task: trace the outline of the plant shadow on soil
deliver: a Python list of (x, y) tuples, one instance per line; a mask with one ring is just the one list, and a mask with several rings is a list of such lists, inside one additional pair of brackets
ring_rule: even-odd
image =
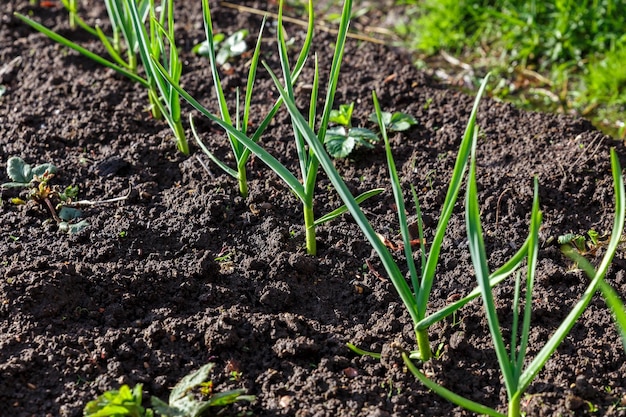
[[(0, 161), (18, 155), (33, 164), (51, 162), (59, 168), (58, 184), (80, 186), (80, 198), (98, 200), (132, 193), (126, 201), (85, 210), (91, 227), (76, 235), (59, 234), (44, 207), (9, 205), (10, 191), (2, 194), (0, 262), (0, 399), (10, 416), (80, 416), (85, 403), (108, 389), (141, 382), (148, 393), (164, 399), (178, 379), (207, 362), (216, 362), (215, 389), (244, 388), (258, 400), (230, 407), (228, 414), (250, 411), (254, 416), (469, 416), (427, 390), (403, 370), (400, 358), (392, 355), (380, 361), (354, 355), (345, 346), (346, 341), (376, 352), (397, 339), (412, 348), (410, 319), (357, 226), (348, 215), (320, 228), (318, 257), (305, 255), (300, 204), (262, 163), (254, 158), (250, 166), (250, 197), (238, 197), (236, 183), (217, 169), (195, 146), (188, 159), (178, 154), (166, 124), (149, 118), (146, 93), (139, 86), (64, 49), (17, 21), (12, 12), (28, 13), (32, 8), (27, 1), (10, 0), (0, 12), (0, 84), (8, 89), (0, 99)], [(478, 153), (480, 198), (490, 266), (498, 266), (523, 243), (528, 227), (533, 175), (538, 175), (544, 220), (530, 350), (536, 353), (585, 289), (587, 278), (574, 270), (551, 239), (565, 233), (609, 232), (614, 217), (609, 155), (610, 146), (616, 147), (624, 164), (624, 149), (583, 120), (521, 111), (486, 98), (477, 115), (481, 131)], [(433, 232), (473, 98), (445, 88), (412, 67), (409, 57), (391, 48), (351, 40), (348, 44), (335, 104), (355, 102), (355, 116), (363, 126), (372, 110), (371, 91), (375, 88), (385, 111), (401, 111), (415, 116), (420, 124), (391, 139), (405, 188), (415, 184), (422, 204), (427, 238)], [(527, 415), (626, 415), (617, 405), (626, 393), (626, 356), (603, 300), (597, 297), (532, 385), (523, 403)], [(481, 305), (475, 301), (431, 330), (433, 347), (442, 346), (442, 356), (428, 365), (438, 382), (455, 392), (496, 408), (507, 403)], [(336, 164), (355, 193), (382, 186), (388, 190), (363, 206), (378, 232), (396, 240), (398, 230), (382, 145), (371, 151), (361, 150)], [(474, 287), (461, 206), (451, 218), (432, 299), (433, 310)], [(185, 63), (182, 84), (204, 104), (213, 99), (208, 61), (190, 54), (190, 49), (204, 38), (198, 2), (177, 5), (178, 39)], [(284, 163), (296, 167), (287, 114), (282, 110), (261, 142)], [(259, 18), (214, 5), (216, 31), (228, 34), (244, 27), (255, 33), (260, 24)], [(34, 18), (97, 49), (93, 39), (67, 31), (64, 11), (34, 7)], [(252, 125), (259, 121), (277, 96), (266, 73), (260, 70)], [(218, 128), (197, 116), (198, 131), (219, 156), (228, 157), (228, 142)], [(223, 81), (230, 98), (246, 82), (246, 58), (239, 58)], [(340, 203), (322, 174), (316, 211), (321, 216)], [(607, 279), (623, 296), (626, 292), (623, 251), (618, 253)], [(319, 31), (314, 46), (324, 69), (332, 55), (333, 36)], [(502, 284), (495, 291), (504, 321), (510, 319), (511, 284)], [(276, 36), (267, 32), (263, 58), (276, 68)], [(86, 18), (103, 17), (102, 6), (91, 9)], [(289, 34), (301, 40), (301, 29), (289, 26)], [(228, 379), (232, 368), (242, 372), (239, 380)], [(251, 7), (263, 7), (261, 2), (245, 2)]]

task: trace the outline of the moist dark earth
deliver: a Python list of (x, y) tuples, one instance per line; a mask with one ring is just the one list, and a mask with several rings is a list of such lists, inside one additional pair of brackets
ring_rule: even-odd
[[(128, 195), (127, 200), (84, 208), (89, 227), (74, 235), (59, 232), (46, 206), (10, 204), (15, 191), (3, 191), (0, 214), (0, 396), (4, 416), (81, 416), (86, 403), (107, 390), (142, 382), (145, 400), (154, 395), (166, 401), (171, 388), (184, 376), (210, 361), (216, 364), (211, 376), (216, 391), (243, 388), (257, 400), (226, 407), (225, 415), (282, 416), (471, 416), (428, 390), (409, 374), (389, 345), (394, 342), (415, 349), (411, 320), (377, 258), (349, 214), (319, 228), (317, 256), (305, 254), (301, 204), (263, 163), (254, 157), (249, 164), (250, 196), (240, 198), (236, 182), (211, 163), (192, 140), (190, 157), (178, 153), (166, 122), (151, 119), (143, 87), (60, 46), (17, 20), (12, 13), (22, 12), (102, 55), (105, 49), (87, 33), (69, 30), (63, 8), (34, 6), (27, 1), (4, 1), (0, 11), (0, 84), (7, 89), (0, 99), (0, 158), (4, 183), (7, 158), (18, 155), (33, 165), (49, 162), (59, 167), (54, 184), (79, 186), (79, 199), (102, 200)], [(615, 202), (608, 150), (614, 146), (624, 165), (624, 145), (598, 132), (585, 119), (526, 112), (485, 97), (479, 108), (478, 176), (479, 194), (490, 267), (498, 267), (522, 245), (528, 232), (533, 176), (539, 177), (540, 205), (544, 213), (529, 353), (536, 354), (582, 294), (589, 280), (562, 255), (555, 239), (567, 233), (611, 232)], [(410, 57), (393, 48), (349, 39), (334, 105), (355, 102), (354, 125), (374, 128), (367, 118), (372, 111), (371, 90), (376, 90), (385, 110), (413, 114), (419, 124), (390, 138), (408, 201), (410, 185), (416, 186), (424, 215), (426, 240), (432, 239), (473, 97), (445, 87), (412, 66)], [(598, 295), (527, 391), (521, 403), (527, 416), (626, 416), (626, 353), (603, 300)], [(475, 300), (453, 316), (431, 327), (431, 345), (440, 355), (423, 368), (433, 379), (456, 393), (506, 412), (506, 396), (480, 300)], [(362, 204), (376, 231), (393, 241), (400, 241), (383, 146), (379, 144), (373, 150), (361, 149), (335, 164), (354, 193), (384, 186), (385, 192)], [(429, 307), (431, 312), (473, 289), (475, 281), (467, 245), (463, 209), (463, 189), (446, 236)], [(182, 85), (204, 104), (217, 113), (208, 60), (190, 53), (193, 46), (204, 40), (200, 2), (176, 3), (176, 35), (184, 64)], [(298, 169), (291, 125), (284, 109), (279, 112), (260, 143), (294, 171)], [(229, 34), (243, 28), (257, 34), (262, 17), (212, 3), (215, 31)], [(224, 132), (184, 104), (184, 115), (193, 114), (202, 140), (219, 156), (234, 163)], [(260, 68), (250, 124), (256, 127), (278, 96), (266, 71)], [(250, 55), (230, 60), (231, 69), (223, 71), (223, 84), (233, 109), (236, 88), (244, 90)], [(315, 209), (317, 217), (341, 205), (325, 174), (320, 174)], [(312, 46), (324, 74), (329, 72), (335, 35), (319, 30)], [(513, 286), (509, 279), (494, 290), (502, 323), (510, 329)], [(606, 280), (626, 296), (625, 255), (619, 250)], [(261, 57), (278, 72), (274, 20), (269, 18)], [(102, 5), (81, 4), (81, 17), (110, 31)], [(308, 101), (313, 63), (311, 59), (295, 90), (302, 103)], [(369, 351), (390, 351), (382, 360), (356, 355), (346, 347), (347, 341)], [(296, 54), (304, 36), (301, 26), (286, 25), (289, 37), (295, 39), (291, 52)], [(275, 12), (275, 5), (248, 1), (245, 5)], [(284, 13), (302, 18), (301, 11), (290, 7)], [(603, 253), (601, 247), (590, 259), (597, 263)], [(400, 251), (393, 254), (405, 265)]]

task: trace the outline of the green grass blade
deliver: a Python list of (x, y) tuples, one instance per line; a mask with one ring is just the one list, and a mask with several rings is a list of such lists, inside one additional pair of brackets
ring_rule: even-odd
[[(293, 84), (289, 62), (285, 34), (285, 30), (283, 26), (283, 0), (279, 1), (278, 19), (277, 38), (279, 49), (279, 59), (287, 93), (290, 99), (295, 100), (294, 96)], [(292, 126), (296, 146), (297, 156), (303, 181), (306, 184), (309, 173), (309, 169), (310, 159), (306, 150), (305, 141), (295, 125)], [(305, 185), (305, 193), (309, 195), (307, 186)], [(308, 206), (311, 201), (305, 201), (305, 206)], [(304, 208), (308, 210), (309, 206)]]
[[(216, 60), (216, 55), (214, 41), (212, 20), (209, 0), (202, 0), (203, 14), (203, 19), (204, 23), (206, 40), (209, 53), (208, 55), (213, 81), (214, 88), (218, 101), (220, 113), (223, 120), (232, 126), (232, 119), (229, 111), (224, 92), (222, 87)], [(243, 151), (242, 147), (237, 140), (235, 136), (228, 134), (234, 156), (238, 161)]]
[(309, 110), (309, 125), (314, 132), (315, 129), (315, 124), (317, 112), (317, 104), (319, 88), (319, 63), (317, 54), (315, 54), (314, 61), (314, 76), (310, 101)]
[(137, 6), (133, 0), (124, 0), (124, 6), (127, 8), (133, 31), (136, 35), (138, 44), (139, 53), (146, 73), (146, 77), (151, 85), (154, 81), (155, 75), (155, 70), (151, 60), (150, 59), (151, 52), (150, 47), (151, 43), (145, 26), (138, 14)]
[(314, 32), (314, 24), (315, 16), (313, 0), (309, 0), (307, 10), (308, 17), (307, 26), (307, 33), (300, 53), (294, 66), (294, 71), (292, 74), (292, 78), (295, 80), (299, 75), (309, 55), (310, 50), (312, 43)]
[(505, 415), (500, 413), (495, 410), (461, 396), (449, 390), (429, 379), (415, 366), (406, 353), (401, 353), (405, 364), (409, 370), (420, 382), (440, 396), (450, 402), (479, 415), (485, 415), (495, 417), (506, 417)]
[(414, 292), (416, 293), (419, 288), (419, 278), (413, 257), (413, 253), (411, 245), (411, 240), (409, 231), (403, 194), (397, 170), (393, 156), (389, 139), (387, 134), (386, 127), (382, 119), (382, 112), (375, 91), (372, 96), (378, 125), (384, 142), (388, 168), (395, 202), (397, 210), (397, 214), (404, 246), (404, 250), (407, 264)]
[(346, 346), (355, 353), (361, 356), (369, 356), (375, 359), (380, 359), (382, 354), (378, 353), (364, 350), (359, 348), (355, 345), (351, 343), (346, 343)]
[[(340, 25), (335, 43), (335, 48), (329, 78), (329, 83), (322, 116), (322, 120), (317, 135), (318, 141), (321, 147), (324, 140), (338, 82), (339, 75), (344, 53), (351, 13), (352, 0), (346, 0), (343, 7)], [(312, 207), (314, 193), (319, 167), (319, 161), (317, 156), (317, 152), (309, 143), (309, 156), (307, 160), (306, 171), (303, 173), (305, 192), (312, 199), (308, 204)], [(300, 131), (300, 129), (295, 130)]]
[(530, 334), (530, 329), (533, 299), (532, 295), (533, 291), (537, 265), (539, 248), (540, 244), (539, 239), (539, 231), (542, 220), (542, 214), (539, 208), (538, 180), (535, 176), (534, 183), (534, 193), (533, 204), (531, 214), (529, 238), (528, 258), (525, 303), (520, 343), (516, 361), (514, 359), (516, 379), (518, 379), (521, 374), (523, 367)]
[[(189, 155), (189, 149), (180, 115), (180, 99), (177, 93), (171, 87), (169, 82), (161, 74), (156, 64), (157, 59), (152, 57), (161, 57), (168, 73), (168, 77), (177, 82), (182, 71), (182, 65), (178, 59), (178, 55), (173, 37), (173, 5), (172, 1), (163, 0), (161, 4), (161, 14), (158, 20), (154, 14), (154, 7), (150, 8), (150, 31), (149, 35), (138, 9), (138, 6), (134, 0), (124, 0), (124, 6), (128, 12), (133, 29), (137, 36), (139, 53), (148, 79), (150, 84), (149, 91), (150, 102), (157, 107), (158, 111), (166, 120), (176, 139), (178, 149), (185, 155)], [(165, 57), (165, 40), (167, 40), (170, 50), (169, 59)], [(164, 27), (166, 19), (168, 27)]]
[[(423, 225), (422, 213), (417, 194), (413, 185), (411, 183), (411, 192), (416, 213), (417, 218), (418, 234), (420, 249), (420, 253), (421, 261), (420, 266), (421, 270), (420, 273), (423, 274), (423, 269), (426, 263), (426, 244), (424, 236)], [(415, 292), (420, 287), (414, 287)]]
[(417, 310), (412, 292), (405, 280), (403, 275), (388, 250), (380, 240), (347, 187), (321, 143), (296, 105), (288, 96), (287, 92), (283, 89), (275, 74), (268, 68), (269, 73), (287, 108), (291, 117), (299, 128), (308, 144), (313, 150), (326, 174), (353, 217), (380, 258), (393, 284), (415, 323), (418, 321)]
[[(169, 66), (172, 79), (179, 81), (182, 73), (182, 63), (180, 60), (174, 37), (174, 13), (173, 8), (174, 0), (167, 1), (167, 31), (163, 33), (168, 42), (169, 50)], [(168, 107), (175, 122), (180, 123), (181, 116), (180, 105), (180, 98), (176, 91), (164, 80), (162, 80), (168, 101), (169, 102)]]
[(86, 49), (66, 38), (54, 32), (24, 15), (15, 12), (15, 16), (27, 24), (56, 42), (76, 51), (85, 56), (102, 65), (112, 69), (119, 73), (144, 86), (149, 88), (149, 82), (145, 79), (121, 66), (102, 57)]
[(254, 51), (251, 59), (251, 63), (248, 75), (244, 104), (243, 123), (241, 130), (244, 134), (247, 133), (253, 90), (257, 72), (261, 48), (263, 31), (266, 23), (266, 17), (265, 15), (262, 21)]
[[(138, 41), (131, 22), (128, 9), (124, 5), (122, 0), (105, 0), (105, 5), (112, 25), (115, 41), (114, 46), (120, 53), (119, 36), (120, 32), (125, 40), (127, 48), (128, 64), (132, 71), (136, 71), (137, 63), (137, 57)], [(150, 4), (149, 0), (145, 0), (138, 5), (139, 13), (144, 23), (148, 13), (148, 8)]]
[[(325, 215), (317, 219), (314, 223), (315, 226), (318, 226), (322, 224), (332, 220), (340, 216), (348, 211), (348, 210), (345, 204), (340, 207)], [(355, 196), (355, 200), (359, 205), (364, 201), (369, 198), (377, 195), (383, 192), (385, 188), (378, 188), (363, 193), (356, 197)]]
[(604, 298), (607, 305), (612, 312), (617, 325), (618, 330), (621, 334), (622, 342), (626, 352), (626, 310), (623, 302), (616, 291), (609, 284), (602, 280), (599, 285), (600, 290)]
[[(519, 271), (516, 274), (515, 280), (513, 302), (512, 311), (513, 317), (511, 329), (510, 354), (510, 363), (516, 363), (517, 354), (519, 322), (519, 304), (521, 281), (521, 275)], [(520, 375), (514, 375), (514, 378), (518, 378)]]
[(229, 167), (216, 157), (206, 146), (199, 137), (195, 128), (192, 115), (189, 115), (189, 120), (192, 133), (197, 143), (203, 151), (209, 158), (213, 162), (224, 171), (231, 176), (236, 179), (238, 178), (238, 172)]
[(123, 67), (128, 69), (129, 71), (133, 71), (129, 64), (120, 56), (118, 52), (104, 33), (99, 27), (95, 28), (96, 35), (100, 40), (111, 57), (117, 64)]
[(469, 248), (477, 280), (481, 293), (496, 354), (509, 398), (517, 391), (517, 382), (514, 378), (513, 372), (502, 335), (494, 299), (489, 280), (489, 271), (480, 218), (480, 209), (477, 194), (475, 151), (475, 141), (477, 133), (473, 131), (474, 141), (472, 147), (472, 153), (470, 165), (466, 198), (466, 222)]
[[(301, 50), (291, 75), (293, 82), (297, 80), (303, 68), (308, 56), (311, 47), (314, 31), (314, 16), (313, 1), (309, 0), (307, 11), (309, 16), (307, 28), (307, 33)], [(279, 97), (271, 110), (262, 121), (256, 130), (252, 137), (253, 142), (257, 142), (269, 125), (271, 121), (282, 105), (282, 97)], [(239, 168), (240, 167), (244, 166), (250, 155), (250, 149), (246, 147), (238, 163)]]
[(489, 78), (489, 73), (483, 80), (476, 97), (460, 147), (453, 172), (434, 236), (423, 272), (419, 291), (416, 290), (417, 298), (417, 303), (420, 309), (420, 316), (425, 317), (426, 310), (439, 258), (441, 245), (446, 232), (447, 225), (451, 216), (460, 190), (467, 165), (475, 127), (478, 108), (479, 103), (486, 88), (487, 82)]
[(332, 62), (329, 80), (329, 84), (325, 100), (324, 108), (322, 114), (321, 121), (317, 136), (320, 143), (323, 143), (327, 130), (331, 112), (333, 107), (339, 75), (344, 53), (346, 40), (348, 32), (352, 7), (352, 0), (345, 0), (342, 11), (339, 29), (338, 30), (337, 39), (335, 43), (335, 51)]
[(606, 274), (619, 245), (624, 228), (626, 213), (626, 196), (620, 163), (615, 149), (611, 149), (611, 163), (614, 183), (615, 201), (615, 218), (611, 237), (605, 254), (587, 289), (562, 323), (520, 377), (520, 391), (525, 390), (545, 364), (549, 358), (565, 338), (585, 310)]

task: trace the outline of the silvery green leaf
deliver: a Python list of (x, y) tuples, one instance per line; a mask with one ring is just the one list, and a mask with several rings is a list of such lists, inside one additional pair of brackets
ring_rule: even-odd
[(46, 172), (50, 174), (54, 174), (57, 172), (57, 168), (53, 165), (50, 163), (45, 163), (32, 168), (32, 172), (33, 176), (39, 176), (39, 177), (43, 176)]
[(62, 207), (58, 214), (58, 215), (62, 220), (69, 221), (79, 218), (83, 215), (81, 210), (65, 206), (63, 207)]
[(370, 130), (365, 128), (353, 128), (348, 131), (348, 136), (355, 138), (359, 145), (363, 145), (370, 148), (372, 143), (379, 141), (379, 138), (377, 134)]
[(188, 390), (199, 385), (207, 380), (210, 372), (215, 365), (214, 363), (208, 363), (200, 368), (196, 371), (185, 376), (175, 385), (170, 394), (169, 401), (170, 405), (174, 406), (180, 398), (185, 397)]
[[(397, 112), (393, 113), (387, 112), (381, 112), (382, 116), (381, 119), (387, 130), (394, 132), (405, 131), (413, 125), (417, 124), (417, 120), (412, 116), (405, 113)], [(375, 123), (377, 123), (376, 113), (371, 114), (369, 120)]]
[(10, 157), (7, 162), (7, 172), (8, 176), (12, 179), (14, 183), (20, 183), (28, 185), (33, 178), (32, 170), (30, 165), (26, 163), (22, 158), (18, 157)]
[(6, 188), (4, 189), (13, 188), (21, 188), (28, 187), (29, 185), (29, 183), (16, 182), (8, 182), (10, 183), (5, 183), (1, 185), (1, 188)]
[(79, 222), (74, 224), (70, 224), (69, 227), (69, 231), (68, 229), (69, 234), (74, 234), (78, 233), (88, 227), (90, 224), (87, 220), (83, 220)]

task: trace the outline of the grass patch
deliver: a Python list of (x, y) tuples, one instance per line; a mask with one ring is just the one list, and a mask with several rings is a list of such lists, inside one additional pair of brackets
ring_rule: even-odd
[(502, 80), (492, 88), (492, 94), (527, 108), (578, 114), (592, 119), (595, 125), (613, 136), (622, 138), (626, 135), (623, 112), (626, 104), (626, 67), (622, 64), (626, 55), (626, 36), (623, 23), (623, 12), (626, 8), (626, 2), (622, 0), (559, 0), (552, 2), (525, 1), (443, 0), (397, 0), (394, 5), (406, 8), (406, 20), (396, 28), (407, 46), (428, 56), (443, 51), (468, 64), (479, 74), (489, 71)]

